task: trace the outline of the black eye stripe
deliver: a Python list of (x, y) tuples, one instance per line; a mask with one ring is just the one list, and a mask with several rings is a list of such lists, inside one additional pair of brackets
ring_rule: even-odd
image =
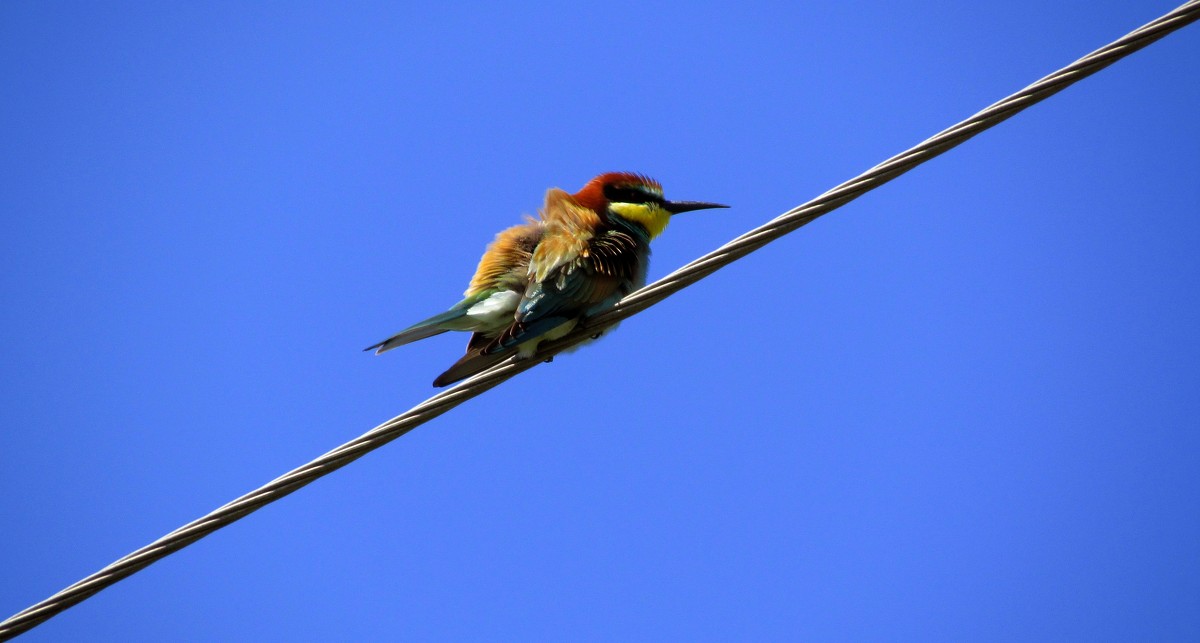
[(659, 196), (646, 190), (635, 187), (617, 186), (605, 186), (604, 193), (607, 199), (611, 202), (636, 203), (661, 203), (663, 199)]

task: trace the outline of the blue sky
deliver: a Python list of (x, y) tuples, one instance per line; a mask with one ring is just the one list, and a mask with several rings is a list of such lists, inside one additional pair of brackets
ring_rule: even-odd
[[(628, 321), (607, 339), (524, 374), (342, 470), (116, 585), (27, 634), (28, 641), (808, 639), (825, 640), (1194, 640), (1200, 636), (1200, 448), (1200, 84), (1200, 29), (1193, 25)], [(548, 186), (574, 190), (599, 171), (633, 170), (661, 179), (669, 198), (720, 201), (735, 207), (681, 216), (654, 245), (653, 279), (1163, 13), (1175, 2), (591, 4), (444, 7), (395, 3), (5, 3), (0, 6), (0, 175), (1, 419), (0, 610), (4, 617), (425, 399), (431, 379), (459, 356), (465, 338), (445, 335), (374, 358), (360, 349), (456, 301), (490, 236), (537, 209)]]

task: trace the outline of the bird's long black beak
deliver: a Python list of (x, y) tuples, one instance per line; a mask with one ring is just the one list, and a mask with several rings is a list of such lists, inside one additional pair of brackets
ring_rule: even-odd
[(693, 201), (665, 201), (663, 204), (664, 209), (673, 214), (677, 214), (685, 212), (704, 209), (725, 208), (731, 207), (723, 204)]

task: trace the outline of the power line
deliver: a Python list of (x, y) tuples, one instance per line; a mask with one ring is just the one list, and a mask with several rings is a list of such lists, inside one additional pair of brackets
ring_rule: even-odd
[[(1101, 69), (1200, 18), (1200, 0), (1191, 0), (1169, 13), (1011, 95), (812, 200), (735, 239), (621, 300), (614, 308), (591, 319), (567, 336), (544, 346), (537, 357), (545, 359), (592, 336), (600, 330), (641, 311), (736, 260), (868, 192)], [(340, 468), (460, 404), (539, 364), (541, 359), (505, 362), (438, 394), (351, 441), (139, 549), (44, 600), (0, 623), (0, 640), (10, 639), (158, 560)]]

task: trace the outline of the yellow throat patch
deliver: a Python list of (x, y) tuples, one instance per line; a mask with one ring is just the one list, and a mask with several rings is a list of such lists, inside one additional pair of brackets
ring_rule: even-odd
[(670, 221), (671, 213), (656, 203), (632, 203), (614, 202), (609, 204), (609, 209), (615, 214), (625, 219), (642, 225), (647, 231), (652, 239), (656, 237), (664, 231)]

